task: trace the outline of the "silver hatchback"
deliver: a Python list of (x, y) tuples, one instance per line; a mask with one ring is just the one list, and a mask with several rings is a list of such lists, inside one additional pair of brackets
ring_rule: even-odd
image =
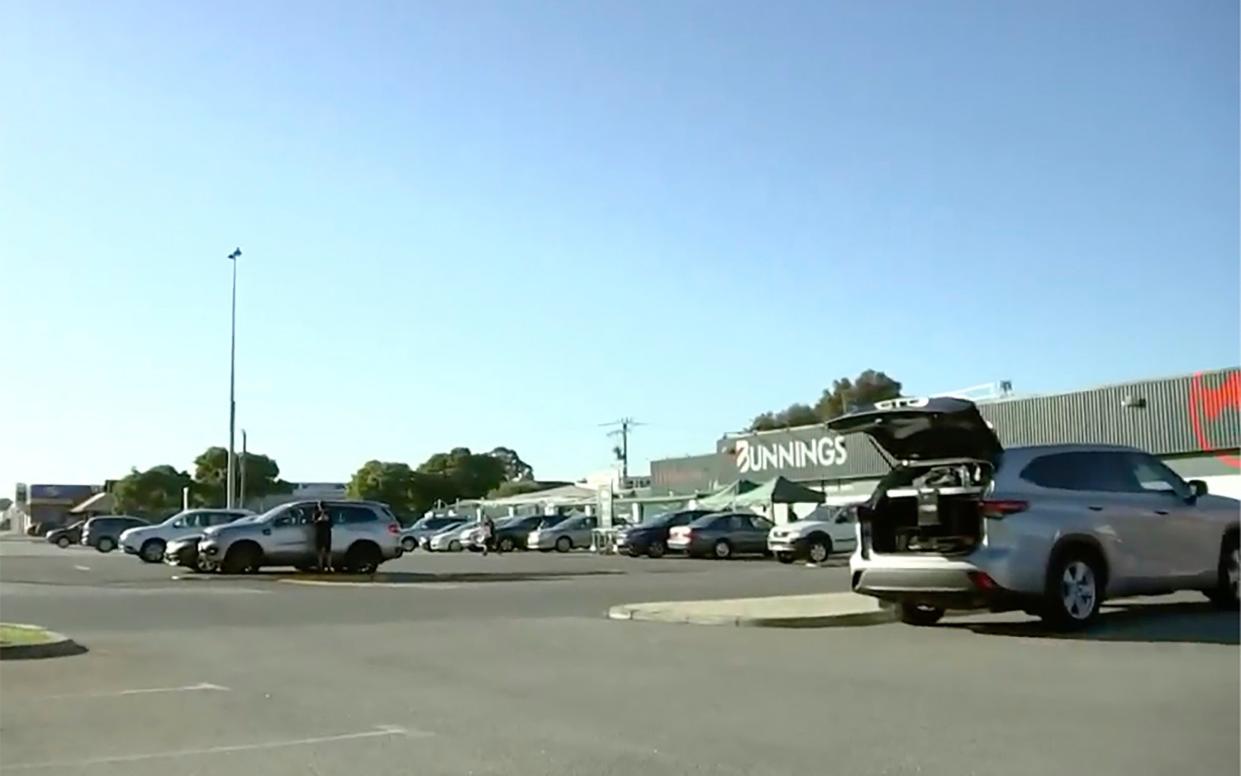
[(1105, 598), (1198, 590), (1222, 608), (1238, 607), (1238, 538), (1240, 501), (1211, 495), (1202, 481), (1185, 481), (1155, 456), (1133, 448), (1102, 445), (1066, 445), (1005, 448), (971, 402), (953, 398), (889, 400), (830, 421), (829, 427), (840, 433), (865, 432), (895, 460), (892, 470), (878, 485), (870, 501), (858, 508), (858, 543), (850, 563), (853, 590), (898, 604), (903, 621), (931, 625), (949, 608), (1020, 609), (1038, 615), (1055, 627), (1078, 628), (1092, 621)]
[[(229, 573), (253, 572), (265, 566), (292, 566), (305, 569), (313, 567), (316, 557), (312, 520), (318, 501), (285, 503), (251, 520), (207, 529), (198, 545), (201, 566)], [(362, 573), (373, 573), (382, 562), (399, 557), (402, 553), (399, 523), (386, 505), (376, 502), (354, 501), (325, 501), (325, 506), (332, 520), (332, 561), (335, 568)]]

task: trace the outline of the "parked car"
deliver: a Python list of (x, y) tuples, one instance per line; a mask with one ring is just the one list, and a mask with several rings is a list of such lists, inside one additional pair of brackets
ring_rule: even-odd
[(81, 542), (82, 529), (85, 524), (86, 520), (80, 520), (67, 526), (49, 531), (46, 536), (47, 541), (56, 545), (63, 549), (73, 544), (77, 544)]
[(127, 529), (119, 535), (119, 542), (125, 553), (139, 556), (144, 562), (157, 563), (162, 560), (167, 542), (182, 536), (201, 533), (203, 529), (229, 523), (251, 514), (249, 510), (201, 509), (182, 511), (157, 524)]
[(471, 521), (451, 526), (430, 537), (426, 542), (425, 549), (432, 552), (458, 552), (463, 550), (465, 546), (465, 535), (474, 528), (478, 526), (478, 521), (472, 519)]
[(865, 432), (897, 462), (858, 515), (860, 542), (849, 564), (854, 591), (897, 603), (903, 621), (923, 625), (936, 623), (947, 608), (1020, 609), (1040, 616), (1051, 626), (1068, 629), (1085, 627), (1096, 617), (1103, 600), (1115, 597), (1198, 589), (1220, 607), (1238, 607), (1238, 542), (1240, 501), (1209, 495), (1203, 481), (1185, 481), (1156, 457), (1134, 448), (1104, 445), (1064, 445), (1004, 448), (972, 402), (950, 397), (885, 401), (828, 422), (836, 433)]
[(454, 526), (458, 526), (465, 522), (466, 518), (459, 516), (425, 516), (410, 526), (403, 529), (400, 534), (403, 551), (410, 552), (423, 544), (423, 540), (427, 539), (441, 531)]
[(856, 545), (856, 509), (843, 507), (821, 506), (805, 517), (789, 524), (773, 526), (768, 535), (767, 548), (782, 563), (792, 563), (797, 560), (807, 560), (814, 563), (823, 563), (832, 553), (852, 551)]
[(597, 520), (594, 516), (580, 515), (570, 515), (558, 519), (553, 518), (527, 534), (527, 547), (533, 550), (550, 551), (554, 549), (560, 552), (567, 552), (575, 548), (589, 548), (592, 543), (592, 532), (597, 526)]
[(759, 515), (748, 512), (707, 513), (685, 526), (671, 528), (668, 543), (669, 549), (686, 553), (690, 557), (712, 557), (718, 559), (728, 559), (741, 554), (766, 554), (768, 533), (773, 526), (771, 521)]
[[(203, 562), (198, 553), (198, 545), (204, 534), (200, 531), (192, 534), (186, 534), (167, 542), (164, 553), (164, 562), (170, 565), (182, 567), (200, 571), (210, 571), (210, 565)], [(251, 514), (233, 521), (233, 524), (256, 521), (260, 515)]]
[(106, 553), (110, 552), (119, 546), (119, 537), (122, 532), (131, 528), (149, 525), (148, 521), (137, 517), (120, 515), (112, 515), (92, 518), (86, 521), (82, 528), (80, 541), (82, 545), (95, 547), (99, 552)]
[(619, 529), (616, 536), (616, 547), (618, 552), (626, 553), (634, 557), (646, 554), (653, 558), (660, 558), (666, 553), (670, 530), (675, 527), (684, 526), (705, 515), (710, 514), (711, 510), (691, 509), (668, 512), (633, 526), (625, 526)]
[[(251, 521), (239, 521), (206, 529), (198, 545), (201, 564), (229, 573), (253, 572), (265, 566), (314, 567), (316, 556), (312, 523), (317, 501), (283, 503)], [(381, 564), (402, 555), (399, 523), (386, 505), (377, 502), (357, 501), (324, 501), (332, 522), (332, 563), (338, 569), (371, 574)]]

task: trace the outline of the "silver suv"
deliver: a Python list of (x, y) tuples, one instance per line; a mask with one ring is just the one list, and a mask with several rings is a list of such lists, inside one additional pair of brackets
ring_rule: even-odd
[[(312, 522), (317, 501), (284, 503), (253, 519), (206, 529), (198, 547), (201, 567), (220, 570), (226, 573), (244, 573), (256, 571), (264, 566), (292, 566), (302, 569), (311, 568), (316, 560)], [(324, 501), (332, 521), (332, 560), (335, 568), (362, 573), (372, 573), (382, 562), (399, 557), (402, 553), (399, 523), (386, 505), (375, 502), (355, 501)]]
[(869, 502), (859, 507), (858, 544), (850, 563), (853, 590), (898, 604), (904, 622), (933, 625), (948, 608), (1020, 609), (1040, 616), (1051, 625), (1066, 629), (1083, 627), (1096, 617), (1105, 598), (1199, 589), (1221, 608), (1237, 608), (1239, 501), (1209, 494), (1203, 481), (1186, 482), (1156, 457), (1133, 448), (1095, 444), (1005, 448), (971, 402), (956, 398), (893, 399), (835, 419), (827, 425), (839, 433), (864, 432), (894, 459), (892, 471), (881, 480)]

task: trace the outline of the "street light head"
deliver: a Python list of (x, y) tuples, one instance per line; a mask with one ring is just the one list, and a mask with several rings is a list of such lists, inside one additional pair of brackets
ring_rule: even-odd
[(234, 251), (229, 254), (227, 258), (231, 260), (235, 260), (240, 257), (242, 253), (240, 248), (236, 248)]

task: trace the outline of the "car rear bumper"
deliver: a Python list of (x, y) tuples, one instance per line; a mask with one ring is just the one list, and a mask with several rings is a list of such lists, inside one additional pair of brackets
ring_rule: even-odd
[(884, 565), (863, 566), (851, 565), (851, 584), (854, 592), (894, 603), (916, 603), (948, 609), (989, 609), (995, 611), (1010, 609), (1029, 608), (1037, 603), (1039, 596), (1033, 593), (1016, 591), (1004, 586), (983, 568), (967, 562), (957, 561), (935, 565), (927, 564), (902, 566)]

